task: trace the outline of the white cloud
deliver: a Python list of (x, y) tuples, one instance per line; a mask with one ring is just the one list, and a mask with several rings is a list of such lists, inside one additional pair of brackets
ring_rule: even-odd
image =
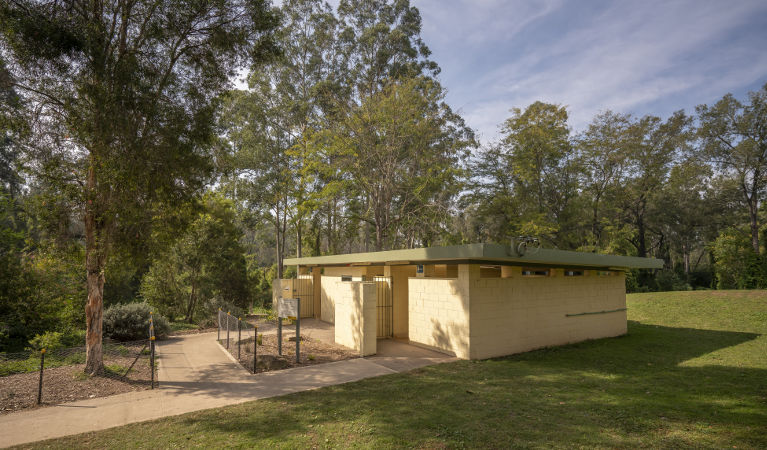
[[(618, 2), (591, 15), (572, 13), (578, 8), (593, 5), (585, 2), (571, 3), (563, 10), (558, 2), (542, 2), (540, 9), (517, 3), (481, 2), (477, 5), (454, 9), (441, 2), (417, 2), (424, 17), (424, 34), (443, 70), (442, 80), (450, 90), (449, 99), (462, 109), (469, 124), (477, 129), (485, 141), (493, 137), (511, 107), (523, 107), (537, 100), (566, 104), (571, 112), (571, 124), (577, 129), (583, 128), (600, 110), (611, 109), (622, 112), (661, 113), (642, 109), (649, 107), (678, 109), (695, 105), (680, 104), (672, 106), (662, 104), (665, 99), (673, 98), (683, 103), (688, 100), (697, 103), (708, 102), (732, 90), (755, 82), (767, 76), (767, 53), (763, 50), (767, 39), (764, 32), (740, 28), (759, 17), (767, 16), (767, 4), (755, 2), (647, 1), (643, 2)], [(496, 45), (500, 35), (504, 40), (506, 60), (498, 60), (484, 73), (471, 73), (471, 68), (453, 68), (455, 61), (449, 57), (444, 64), (439, 55), (461, 52), (462, 48), (480, 43)], [(539, 37), (540, 43), (517, 45), (514, 37)], [(434, 29), (449, 29), (455, 32), (437, 34), (441, 37), (433, 43)], [(562, 14), (574, 16), (572, 22), (561, 28)], [(508, 31), (502, 34), (498, 28), (508, 24)], [(451, 48), (448, 52), (442, 50), (443, 41)], [(442, 6), (436, 13), (429, 8)]]

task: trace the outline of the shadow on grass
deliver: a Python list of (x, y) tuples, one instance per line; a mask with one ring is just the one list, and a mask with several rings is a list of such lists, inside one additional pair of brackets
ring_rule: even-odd
[(764, 428), (767, 423), (767, 369), (714, 365), (695, 367), (679, 366), (685, 361), (758, 338), (759, 334), (653, 326), (630, 321), (628, 335), (481, 361), (460, 361), (334, 387), (178, 418), (181, 423), (231, 437), (227, 445), (258, 442), (265, 445), (312, 445), (317, 439), (324, 445), (491, 446), (723, 446), (740, 445), (767, 447)]

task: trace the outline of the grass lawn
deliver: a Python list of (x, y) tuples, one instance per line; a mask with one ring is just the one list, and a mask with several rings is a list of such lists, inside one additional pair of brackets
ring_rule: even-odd
[(456, 362), (314, 391), (190, 414), (42, 443), (41, 447), (69, 448), (74, 447), (114, 448), (135, 447), (277, 447), (294, 448), (319, 447), (495, 447), (672, 447), (767, 448), (767, 291), (702, 291), (629, 295), (629, 332), (627, 336), (541, 350), (499, 359)]

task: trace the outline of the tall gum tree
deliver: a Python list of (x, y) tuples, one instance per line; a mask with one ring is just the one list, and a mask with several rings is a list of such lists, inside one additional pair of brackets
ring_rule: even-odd
[(744, 202), (748, 209), (752, 248), (758, 255), (760, 251), (759, 232), (759, 214), (760, 204), (767, 189), (767, 83), (758, 91), (749, 93), (749, 104), (743, 104), (729, 94), (712, 106), (702, 105), (697, 108), (700, 125), (698, 133), (703, 143), (703, 153), (706, 160), (722, 171), (731, 175), (737, 180)]
[[(122, 230), (154, 204), (175, 203), (198, 193), (210, 177), (209, 149), (215, 137), (213, 122), (219, 93), (227, 87), (232, 74), (250, 58), (261, 59), (273, 50), (272, 32), (277, 22), (267, 2), (262, 0), (11, 0), (0, 3), (0, 52), (8, 56), (15, 87), (36, 117), (28, 148), (41, 161), (52, 155), (71, 164), (72, 172), (55, 178), (57, 183), (75, 187), (85, 228), (85, 263), (87, 275), (86, 336), (86, 373), (94, 374), (102, 370), (102, 319), (105, 272), (110, 252)], [(46, 177), (46, 164), (39, 163), (40, 176)]]

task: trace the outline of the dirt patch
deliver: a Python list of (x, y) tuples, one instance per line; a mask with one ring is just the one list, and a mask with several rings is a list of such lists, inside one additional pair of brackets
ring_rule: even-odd
[[(257, 353), (259, 361), (256, 373), (293, 367), (314, 365), (360, 357), (358, 353), (344, 347), (325, 342), (302, 335), (300, 349), (300, 362), (296, 361), (295, 342), (288, 341), (288, 336), (283, 336), (282, 355), (278, 354), (277, 335), (268, 334), (261, 336), (261, 345), (258, 345)], [(247, 369), (252, 372), (253, 368), (253, 338), (242, 339), (239, 362)], [(229, 351), (236, 359), (238, 355), (236, 339), (230, 341)], [(270, 364), (261, 364), (262, 357), (270, 362)], [(281, 364), (274, 364), (274, 359), (285, 361)], [(221, 344), (226, 345), (225, 339)]]
[(123, 375), (133, 362), (141, 348), (139, 346), (134, 354), (126, 355), (104, 355), (104, 362), (107, 369), (104, 374), (90, 377), (84, 374), (84, 363), (44, 369), (43, 377), (42, 405), (37, 405), (39, 371), (0, 377), (0, 415), (24, 409), (53, 405), (91, 398), (104, 397), (127, 392), (148, 389), (150, 388), (151, 372), (148, 355), (142, 354), (125, 377)]

